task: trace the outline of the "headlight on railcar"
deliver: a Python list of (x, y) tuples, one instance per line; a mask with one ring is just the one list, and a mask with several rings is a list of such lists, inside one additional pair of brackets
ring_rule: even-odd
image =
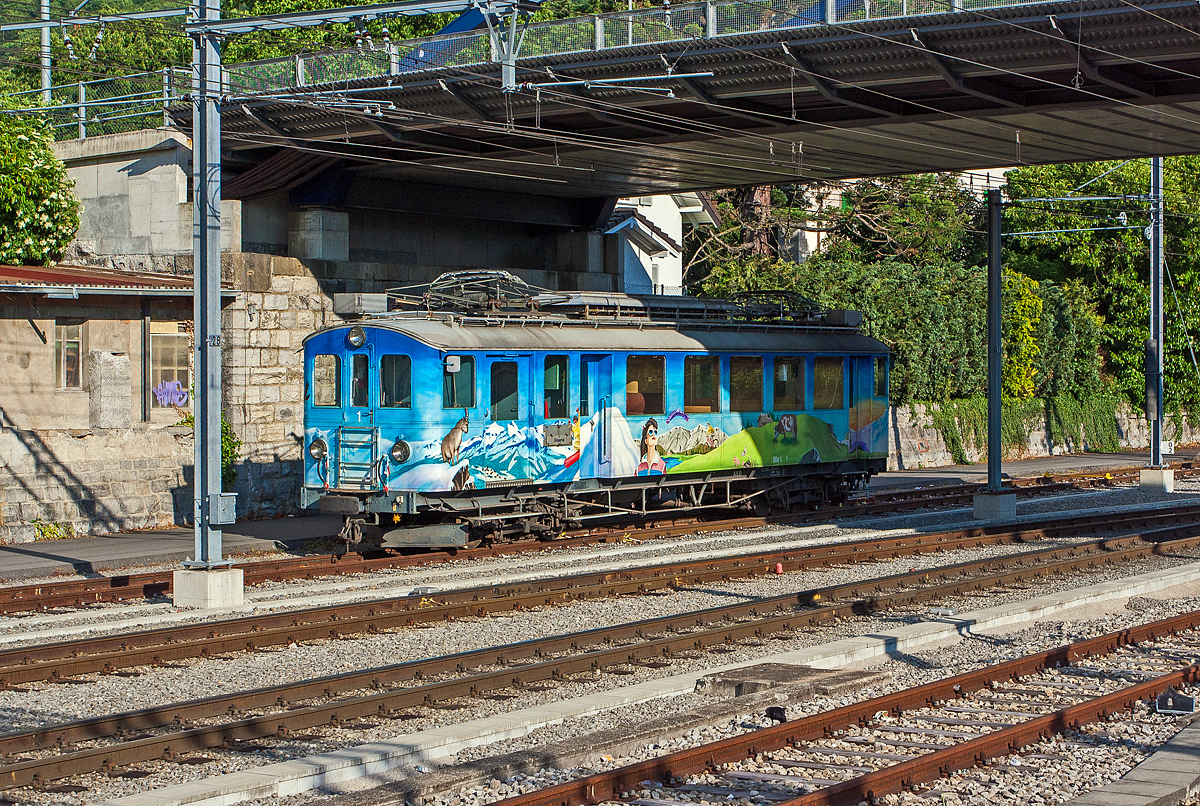
[(403, 440), (397, 440), (390, 449), (390, 456), (393, 461), (398, 464), (406, 462), (411, 456), (411, 450), (409, 444)]
[(360, 348), (365, 343), (366, 337), (365, 330), (360, 326), (356, 325), (350, 329), (347, 337), (348, 341), (353, 348)]
[(327, 455), (328, 449), (327, 443), (322, 439), (318, 437), (311, 442), (308, 449), (311, 457), (315, 460), (320, 461)]

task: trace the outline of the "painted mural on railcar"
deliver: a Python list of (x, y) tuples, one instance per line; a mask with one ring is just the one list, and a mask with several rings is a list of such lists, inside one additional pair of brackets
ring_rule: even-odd
[[(583, 479), (688, 474), (887, 457), (887, 391), (853, 381), (856, 372), (868, 373), (875, 359), (846, 359), (848, 383), (837, 380), (835, 398), (815, 411), (729, 412), (730, 386), (709, 392), (712, 406), (668, 407), (668, 402), (687, 403), (685, 394), (670, 384), (655, 395), (638, 393), (637, 383), (626, 380), (624, 368), (609, 367), (610, 394), (590, 407), (580, 387), (584, 353), (576, 350), (553, 350), (575, 384), (533, 383), (545, 356), (540, 352), (514, 357), (465, 352), (452, 363), (463, 375), (451, 377), (446, 367), (450, 355), (395, 331), (374, 329), (357, 353), (344, 351), (345, 331), (338, 329), (314, 335), (306, 344), (306, 446), (319, 439), (330, 448), (325, 458), (306, 463), (305, 487), (320, 489), (433, 492), (494, 488), (520, 482), (559, 484)], [(520, 359), (525, 362), (502, 412), (495, 400), (488, 404), (496, 377), (486, 378), (485, 368)], [(404, 387), (384, 390), (387, 359), (403, 361), (409, 379)], [(759, 402), (768, 402), (773, 371), (757, 376)], [(768, 353), (758, 366), (779, 372), (777, 357)], [(356, 374), (360, 358), (367, 371), (361, 381)], [(806, 407), (802, 383), (796, 407)], [(393, 446), (405, 443), (399, 461)], [(551, 404), (561, 413), (572, 416), (552, 417)]]

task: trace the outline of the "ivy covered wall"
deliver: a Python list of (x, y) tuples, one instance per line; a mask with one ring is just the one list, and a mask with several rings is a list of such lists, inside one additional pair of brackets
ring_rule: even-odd
[[(776, 261), (731, 262), (715, 266), (703, 288), (705, 295), (720, 296), (736, 291), (775, 288), (796, 291), (827, 307), (863, 311), (865, 331), (894, 349), (891, 391), (893, 402), (901, 404), (917, 400), (945, 401), (986, 395), (986, 269), (954, 261), (912, 264), (889, 260), (873, 263), (811, 259), (800, 265)], [(1003, 312), (1004, 363), (1003, 394), (1014, 400), (1067, 397), (1082, 399), (1104, 394), (1099, 346), (1100, 321), (1086, 289), (1078, 283), (1039, 282), (1017, 272), (1006, 272)]]

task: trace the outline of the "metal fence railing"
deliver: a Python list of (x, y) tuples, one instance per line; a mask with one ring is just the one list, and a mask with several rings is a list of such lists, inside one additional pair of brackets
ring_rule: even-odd
[(41, 89), (12, 93), (8, 98), (15, 108), (7, 111), (44, 115), (53, 129), (56, 139), (73, 139), (157, 127), (169, 123), (167, 107), (191, 87), (190, 69), (168, 68), (161, 71), (76, 82), (52, 87), (49, 104), (43, 104)]
[[(528, 25), (519, 59), (607, 50), (617, 48), (810, 27), (824, 24), (1023, 5), (1036, 0), (768, 0), (711, 0), (535, 23)], [(487, 29), (345, 50), (329, 51), (229, 65), (225, 71), (230, 94), (249, 95), (404, 74), (433, 69), (485, 66), (495, 61), (494, 47)], [(180, 100), (190, 88), (190, 70), (170, 69), (157, 73), (148, 73), (54, 87), (53, 103), (39, 110), (39, 91), (18, 94), (30, 97), (29, 110), (48, 114), (60, 137), (81, 137), (167, 123), (167, 104)]]
[[(716, 38), (747, 33), (794, 29), (836, 23), (1022, 5), (1036, 0), (786, 0), (709, 0), (700, 3), (680, 4), (529, 24), (520, 52), (521, 59), (570, 54), (632, 46)], [(439, 68), (484, 66), (495, 60), (489, 31), (478, 31), (429, 37), (383, 45), (374, 50), (333, 51), (233, 65), (228, 68), (232, 91), (263, 92), (408, 73)]]

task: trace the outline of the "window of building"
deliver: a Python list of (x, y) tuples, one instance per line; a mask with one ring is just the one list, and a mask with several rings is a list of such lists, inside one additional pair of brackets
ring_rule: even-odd
[(83, 389), (84, 324), (80, 322), (69, 322), (57, 319), (55, 326), (56, 388), (63, 389)]
[[(448, 356), (443, 368), (443, 408), (473, 408), (475, 404), (475, 383), (474, 360), (473, 356)], [(458, 371), (454, 372), (449, 371), (456, 362), (458, 366)]]
[(369, 403), (369, 356), (363, 352), (352, 356), (351, 397), (351, 407), (367, 407)]
[(814, 408), (821, 410), (842, 409), (844, 404), (844, 393), (845, 387), (844, 372), (845, 360), (841, 357), (816, 357), (814, 361)]
[(730, 362), (730, 411), (747, 412), (763, 411), (763, 361), (761, 356), (734, 356)]
[(888, 372), (888, 358), (885, 356), (877, 356), (875, 360), (874, 389), (874, 395), (877, 397), (887, 397), (889, 393)]
[(318, 355), (314, 357), (312, 374), (313, 396), (313, 405), (319, 407), (339, 407), (340, 395), (340, 362), (338, 357), (334, 355)]
[(190, 401), (191, 381), (189, 366), (192, 344), (181, 323), (175, 322), (152, 322), (150, 336), (150, 362), (151, 408), (170, 408), (186, 406)]
[(631, 416), (661, 414), (665, 413), (665, 356), (629, 356), (627, 360), (626, 387), (626, 413)]
[(697, 413), (718, 412), (720, 408), (720, 358), (715, 356), (687, 356), (684, 360), (684, 413)]
[(797, 411), (805, 409), (805, 363), (802, 356), (778, 356), (774, 362), (774, 382), (773, 403), (775, 410), (786, 411)]
[(494, 362), (491, 367), (491, 417), (493, 421), (510, 421), (519, 419), (519, 374), (516, 362)]
[(411, 358), (406, 355), (384, 355), (381, 359), (381, 389), (380, 406), (386, 408), (399, 408), (406, 409), (411, 408)]
[(568, 414), (569, 403), (568, 396), (568, 381), (569, 365), (567, 356), (547, 356), (544, 361), (544, 396), (543, 413), (545, 418), (566, 418)]

